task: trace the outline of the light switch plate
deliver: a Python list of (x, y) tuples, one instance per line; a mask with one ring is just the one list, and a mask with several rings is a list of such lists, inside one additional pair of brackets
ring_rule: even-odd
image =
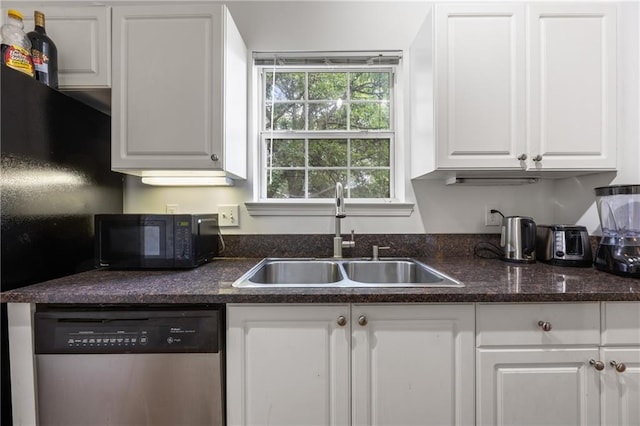
[(218, 223), (220, 227), (232, 227), (239, 226), (239, 205), (218, 205)]

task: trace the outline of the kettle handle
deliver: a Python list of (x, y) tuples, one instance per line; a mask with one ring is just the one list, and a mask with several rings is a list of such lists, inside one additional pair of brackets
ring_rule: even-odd
[(523, 251), (524, 255), (530, 255), (534, 252), (536, 244), (536, 226), (535, 222), (531, 219), (523, 219), (521, 222), (522, 226), (521, 231), (522, 231)]

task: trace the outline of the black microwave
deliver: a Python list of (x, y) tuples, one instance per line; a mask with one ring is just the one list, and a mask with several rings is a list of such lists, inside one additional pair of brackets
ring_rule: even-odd
[(218, 235), (219, 231), (217, 214), (97, 214), (95, 218), (95, 267), (107, 267), (113, 269), (170, 269), (193, 268), (210, 260), (218, 254)]

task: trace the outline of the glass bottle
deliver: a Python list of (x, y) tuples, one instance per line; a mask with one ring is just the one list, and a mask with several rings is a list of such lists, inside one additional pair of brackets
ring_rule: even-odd
[(34, 78), (34, 69), (31, 54), (31, 45), (30, 41), (24, 32), (23, 15), (18, 11), (10, 8), (7, 13), (8, 17), (7, 21), (0, 29), (1, 38), (0, 49), (2, 55), (1, 62), (8, 67), (24, 73)]
[(31, 43), (31, 53), (33, 60), (36, 79), (55, 89), (58, 89), (58, 73), (57, 50), (55, 44), (46, 33), (45, 28), (45, 14), (39, 11), (34, 11), (34, 16), (35, 26), (34, 31), (29, 32), (27, 35)]

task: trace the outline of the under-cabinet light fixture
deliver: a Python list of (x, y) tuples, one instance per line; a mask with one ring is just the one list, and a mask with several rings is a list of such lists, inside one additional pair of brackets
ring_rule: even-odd
[(446, 185), (457, 185), (461, 184), (471, 186), (494, 186), (534, 184), (539, 182), (539, 178), (496, 178), (474, 177), (463, 178), (461, 177), (453, 177), (445, 180)]
[(234, 184), (232, 179), (225, 177), (197, 176), (149, 176), (145, 177), (142, 177), (142, 183), (149, 185), (160, 186), (233, 186)]

